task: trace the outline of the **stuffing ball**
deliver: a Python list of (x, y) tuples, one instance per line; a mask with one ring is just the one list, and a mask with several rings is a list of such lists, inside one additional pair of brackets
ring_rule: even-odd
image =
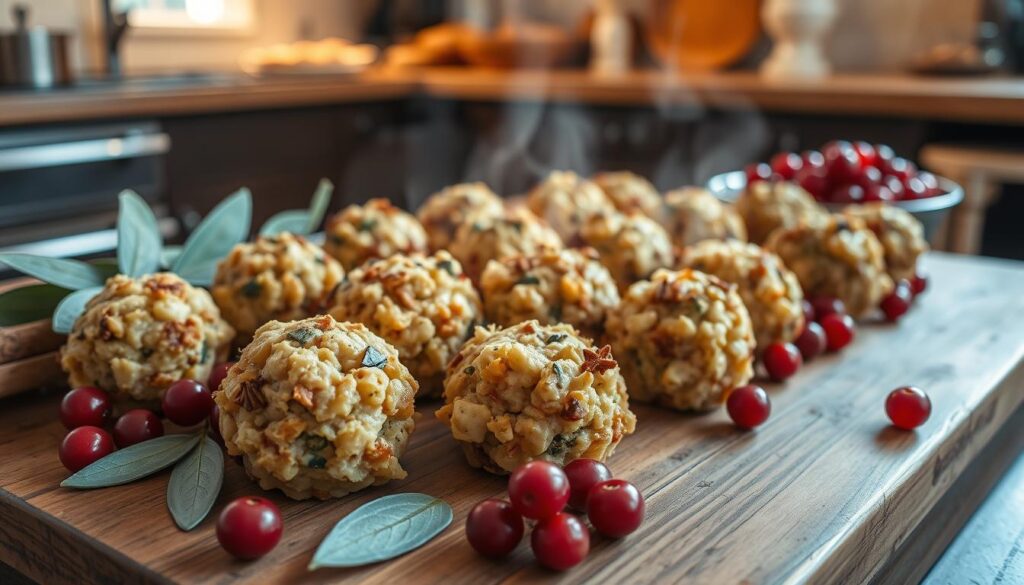
[(803, 294), (796, 276), (784, 266), (779, 257), (754, 244), (731, 241), (706, 240), (683, 250), (681, 261), (682, 266), (712, 275), (736, 286), (738, 292), (749, 313), (758, 349), (762, 350), (772, 343), (793, 341), (803, 330), (804, 320), (801, 306)]
[(802, 223), (814, 223), (824, 220), (828, 214), (813, 198), (810, 194), (797, 185), (789, 182), (771, 182), (761, 181), (748, 186), (734, 206), (744, 220), (750, 241), (763, 246), (771, 233), (778, 228), (790, 228)]
[(95, 386), (110, 393), (121, 404), (142, 403), (147, 406), (157, 406), (168, 386), (181, 379), (207, 380), (214, 364), (227, 358), (234, 331), (224, 320), (209, 294), (170, 273), (158, 273), (134, 279), (119, 274), (108, 279), (102, 291), (87, 303), (85, 310), (75, 323), (61, 352), (61, 366), (68, 375), (70, 387)]
[(475, 283), (479, 283), (480, 276), (489, 261), (517, 255), (533, 255), (545, 249), (560, 249), (564, 246), (558, 235), (526, 208), (516, 207), (497, 217), (487, 216), (478, 216), (459, 227), (450, 249), (453, 256), (458, 259), (466, 273)]
[(618, 210), (627, 214), (638, 212), (652, 218), (657, 218), (661, 212), (662, 200), (660, 193), (650, 181), (643, 177), (627, 171), (598, 173), (591, 180), (600, 187)]
[(478, 182), (450, 186), (441, 191), (430, 196), (419, 209), (417, 217), (426, 230), (431, 251), (435, 251), (449, 248), (457, 228), (473, 216), (478, 215), (500, 216), (504, 209), (501, 199), (484, 183)]
[(657, 269), (670, 267), (674, 261), (672, 245), (666, 232), (656, 221), (640, 214), (624, 215), (616, 212), (591, 215), (582, 227), (581, 238), (585, 245), (590, 246), (597, 250), (602, 263), (609, 269), (620, 289), (624, 290), (634, 282), (648, 277)]
[(747, 241), (747, 231), (742, 219), (733, 207), (718, 200), (707, 189), (692, 187), (685, 187), (666, 194), (660, 217), (674, 245), (684, 247), (707, 239)]
[(414, 426), (414, 397), (418, 384), (400, 361), (396, 349), (360, 324), (338, 322), (327, 315), (297, 321), (268, 323), (259, 329), (214, 396), (220, 411), (219, 426), (228, 454), (241, 457), (247, 473), (265, 490), (279, 489), (293, 499), (340, 497), (366, 487), (406, 477), (399, 461)]
[(601, 188), (594, 183), (584, 179), (570, 171), (554, 171), (546, 179), (532, 190), (527, 199), (527, 205), (536, 215), (547, 222), (566, 243), (576, 243), (581, 226), (587, 217), (595, 213), (614, 212), (615, 208), (611, 201)]
[(498, 474), (508, 473), (530, 460), (546, 460), (561, 466), (577, 458), (607, 459), (621, 439), (635, 429), (635, 416), (629, 409), (626, 387), (609, 347), (596, 348), (567, 325), (542, 326), (534, 320), (503, 329), (479, 328), (448, 366), (445, 381), (445, 404), (435, 415), (450, 428), (453, 436), (461, 445), (470, 464)]
[(787, 267), (795, 273), (807, 297), (825, 296), (838, 298), (844, 302), (848, 313), (855, 318), (861, 317), (877, 307), (882, 298), (893, 289), (893, 281), (885, 271), (884, 250), (877, 238), (859, 218), (832, 215), (815, 224), (804, 224), (774, 232), (765, 247), (779, 256)]
[(341, 265), (320, 248), (301, 237), (287, 232), (271, 236), (262, 236), (252, 243), (242, 243), (235, 246), (226, 258), (219, 263), (211, 292), (224, 317), (235, 328), (240, 346), (247, 343), (257, 328), (272, 320), (296, 320), (321, 313), (330, 301), (329, 296), (345, 275)]
[(621, 364), (632, 397), (638, 400), (658, 403), (679, 410), (708, 410), (719, 406), (730, 389), (746, 384), (752, 378), (755, 343), (749, 315), (735, 287), (716, 277), (685, 268), (680, 271), (658, 270), (651, 279), (637, 282), (628, 289), (618, 310), (610, 315), (607, 325), (607, 335)]
[(427, 236), (425, 230), (412, 215), (394, 206), (387, 199), (371, 199), (361, 206), (351, 205), (329, 219), (325, 227), (325, 250), (340, 262), (346, 271), (354, 269), (369, 259), (383, 258), (400, 253), (427, 253)]
[(928, 248), (922, 224), (912, 214), (901, 208), (879, 202), (860, 205), (848, 206), (844, 211), (845, 215), (863, 220), (868, 228), (876, 235), (883, 247), (887, 272), (894, 281), (913, 278), (917, 271), (917, 260)]
[(616, 284), (608, 270), (599, 261), (596, 251), (590, 248), (578, 249), (550, 250), (531, 256), (516, 256), (488, 263), (481, 279), (481, 289), (484, 299), (484, 310), (488, 321), (503, 326), (515, 325), (533, 319), (544, 325), (562, 323), (570, 324), (590, 339), (600, 339), (608, 312), (616, 307), (620, 299)]
[(474, 326), (483, 321), (480, 297), (458, 263), (447, 251), (441, 251), (432, 256), (415, 256), (396, 255), (383, 260), (372, 260), (350, 272), (347, 279), (338, 289), (330, 312), (337, 320), (362, 323), (397, 349), (402, 362), (419, 382), (421, 395), (440, 396), (445, 367), (461, 345), (472, 333)]

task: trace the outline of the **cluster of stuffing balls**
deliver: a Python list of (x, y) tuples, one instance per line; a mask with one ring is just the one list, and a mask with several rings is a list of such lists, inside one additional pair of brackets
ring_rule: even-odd
[(504, 474), (533, 459), (564, 464), (579, 457), (604, 461), (636, 426), (629, 399), (681, 410), (710, 410), (722, 404), (729, 391), (751, 380), (759, 348), (792, 341), (804, 330), (803, 296), (829, 296), (843, 301), (852, 316), (863, 316), (875, 308), (897, 280), (911, 277), (925, 245), (920, 224), (900, 208), (869, 204), (831, 216), (798, 187), (785, 183), (752, 185), (734, 206), (724, 204), (703, 189), (685, 188), (662, 195), (649, 181), (631, 173), (606, 173), (587, 179), (570, 172), (554, 172), (521, 202), (503, 200), (482, 183), (455, 185), (428, 197), (415, 216), (380, 198), (346, 208), (327, 220), (323, 246), (286, 232), (238, 245), (219, 265), (209, 293), (169, 274), (111, 279), (75, 325), (61, 359), (74, 385), (97, 385), (121, 399), (152, 404), (178, 378), (206, 379), (213, 365), (235, 351), (238, 358), (215, 393), (221, 431), (229, 454), (241, 457), (247, 472), (263, 486), (299, 499), (335, 497), (406, 475), (399, 461), (414, 427), (414, 404), (421, 398), (444, 399), (436, 414), (462, 448), (470, 465)]

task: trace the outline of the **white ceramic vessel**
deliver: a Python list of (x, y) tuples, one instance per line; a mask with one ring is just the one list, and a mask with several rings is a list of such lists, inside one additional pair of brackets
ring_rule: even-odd
[(772, 52), (762, 65), (760, 70), (763, 76), (770, 78), (820, 79), (831, 74), (831, 66), (822, 47), (824, 38), (834, 23), (837, 13), (836, 0), (768, 0), (763, 4), (762, 15), (766, 28), (775, 43)]

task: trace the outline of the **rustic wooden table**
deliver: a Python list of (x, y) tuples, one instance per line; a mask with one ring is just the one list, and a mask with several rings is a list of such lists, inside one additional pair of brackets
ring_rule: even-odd
[[(737, 432), (723, 412), (690, 417), (637, 405), (638, 432), (624, 441), (610, 462), (616, 474), (636, 482), (648, 499), (648, 516), (640, 531), (619, 542), (596, 538), (589, 558), (580, 567), (559, 576), (537, 567), (525, 542), (506, 562), (491, 562), (476, 556), (465, 542), (463, 523), (470, 507), (484, 497), (503, 496), (505, 480), (468, 468), (445, 429), (432, 418), (433, 403), (420, 406), (422, 418), (403, 461), (410, 474), (407, 479), (332, 502), (291, 502), (274, 494), (285, 515), (285, 538), (270, 555), (252, 564), (233, 561), (217, 546), (211, 517), (190, 534), (177, 531), (164, 506), (165, 474), (130, 485), (83, 493), (57, 487), (66, 474), (55, 455), (63, 430), (56, 418), (57, 394), (10, 397), (0, 404), (0, 560), (44, 583), (181, 582), (410, 582), (478, 583), (531, 580), (615, 583), (757, 583), (780, 582), (853, 583), (872, 580), (897, 552), (926, 539), (928, 545), (904, 562), (929, 567), (953, 534), (921, 537), (914, 532), (971, 463), (1021, 443), (1021, 416), (1008, 423), (1024, 401), (1024, 264), (934, 254), (925, 259), (931, 288), (899, 326), (864, 324), (855, 343), (840, 355), (815, 360), (786, 385), (772, 385), (773, 415), (757, 432)], [(397, 560), (357, 569), (306, 572), (313, 550), (335, 522), (362, 503), (387, 493), (419, 491), (446, 499), (455, 509), (455, 523), (430, 544)], [(931, 419), (915, 433), (889, 427), (882, 405), (890, 388), (911, 383), (927, 389), (935, 406)], [(230, 461), (217, 510), (231, 498), (259, 491)], [(990, 441), (1000, 431), (999, 445)]]

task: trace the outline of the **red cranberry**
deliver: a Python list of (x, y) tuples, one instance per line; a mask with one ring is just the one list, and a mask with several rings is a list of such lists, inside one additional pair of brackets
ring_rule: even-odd
[(844, 302), (840, 299), (832, 297), (821, 296), (812, 298), (810, 301), (814, 309), (815, 319), (820, 322), (825, 316), (836, 313), (846, 314), (846, 310)]
[(868, 186), (865, 190), (864, 200), (868, 202), (886, 202), (895, 200), (896, 198), (894, 194), (887, 186), (880, 184), (873, 184)]
[(588, 493), (594, 485), (612, 478), (612, 473), (606, 465), (593, 459), (577, 459), (572, 461), (564, 467), (564, 472), (568, 478), (570, 486), (570, 494), (569, 505), (573, 508), (580, 511), (585, 510)]
[(877, 154), (873, 146), (869, 143), (863, 141), (859, 141), (854, 143), (853, 147), (860, 161), (862, 167), (874, 166), (877, 162)]
[(913, 296), (909, 283), (904, 280), (900, 280), (897, 284), (892, 292), (882, 299), (880, 306), (888, 321), (895, 322), (908, 312)]
[(933, 193), (940, 190), (937, 177), (933, 174), (926, 171), (922, 171), (917, 174), (917, 178), (921, 181), (929, 193)]
[(838, 186), (832, 190), (829, 196), (828, 201), (836, 203), (848, 204), (864, 202), (865, 194), (864, 188), (859, 185), (850, 183)]
[(827, 345), (827, 349), (834, 352), (842, 349), (852, 342), (855, 334), (855, 325), (853, 319), (847, 315), (838, 313), (834, 313), (821, 318), (820, 323), (826, 334)]
[(890, 146), (881, 144), (875, 144), (874, 147), (876, 159), (875, 166), (884, 171), (888, 168), (888, 164), (896, 157), (894, 150)]
[(804, 323), (809, 323), (815, 320), (816, 316), (814, 307), (812, 303), (807, 299), (805, 298), (801, 300), (801, 307), (804, 318)]
[(769, 344), (765, 349), (762, 356), (762, 360), (771, 378), (776, 381), (783, 381), (794, 375), (802, 364), (802, 357), (800, 352), (796, 346), (790, 343), (776, 343)]
[(213, 402), (210, 391), (200, 383), (193, 380), (184, 379), (176, 382), (167, 389), (162, 400), (162, 409), (165, 416), (173, 422), (182, 426), (192, 426), (198, 424), (208, 417)]
[(570, 494), (569, 480), (564, 472), (555, 464), (544, 461), (532, 461), (521, 466), (511, 474), (508, 486), (509, 497), (514, 508), (525, 517), (537, 520), (551, 517), (562, 510), (568, 502)]
[(746, 385), (734, 389), (729, 393), (726, 403), (727, 412), (737, 427), (744, 429), (752, 429), (764, 423), (770, 415), (771, 407), (769, 397), (763, 388), (755, 385)]
[(111, 402), (108, 395), (103, 391), (94, 387), (80, 387), (70, 391), (63, 397), (60, 407), (60, 419), (68, 430), (83, 426), (90, 426), (101, 427), (105, 425), (111, 414)]
[(217, 520), (216, 533), (220, 545), (229, 553), (237, 558), (246, 560), (258, 558), (268, 553), (279, 543), (283, 530), (283, 525), (280, 512), (276, 505), (266, 498), (252, 496), (236, 498), (223, 509)]
[(116, 422), (113, 431), (114, 439), (117, 446), (122, 448), (164, 435), (163, 424), (157, 415), (150, 410), (142, 409), (133, 409), (124, 413)]
[(870, 187), (880, 184), (882, 181), (883, 177), (881, 173), (877, 168), (871, 167), (866, 167), (859, 170), (857, 174), (854, 178), (854, 183), (860, 186), (866, 191), (868, 191)]
[(895, 176), (905, 182), (912, 178), (916, 177), (917, 172), (916, 167), (913, 163), (905, 159), (897, 157), (890, 161), (888, 165), (887, 173)]
[(828, 171), (828, 175), (831, 180), (838, 183), (841, 182), (849, 181), (855, 177), (860, 167), (860, 162), (858, 156), (851, 146), (838, 146), (824, 149), (824, 154), (826, 161), (825, 165)]
[(524, 531), (524, 525), (523, 518), (515, 511), (510, 503), (502, 500), (492, 499), (487, 499), (476, 504), (467, 517), (466, 526), (466, 536), (472, 547), (480, 554), (487, 557), (496, 558), (504, 557), (514, 550), (523, 537)]
[(912, 177), (903, 181), (904, 187), (904, 199), (910, 200), (928, 197), (928, 191), (923, 182), (919, 179), (915, 177)]
[(619, 479), (610, 479), (593, 486), (587, 499), (587, 515), (595, 529), (602, 535), (613, 538), (621, 538), (635, 531), (643, 521), (645, 509), (644, 498), (636, 486), (627, 481)]
[(915, 297), (923, 293), (927, 289), (928, 279), (925, 275), (917, 274), (911, 279), (910, 283), (912, 292)]
[(905, 188), (903, 182), (897, 177), (890, 175), (886, 175), (883, 179), (882, 184), (889, 189), (893, 196), (893, 200), (902, 200), (905, 196)]
[(228, 372), (235, 362), (226, 362), (217, 364), (214, 366), (208, 379), (208, 384), (207, 386), (211, 392), (216, 392), (219, 388), (221, 383), (226, 377)]
[(804, 361), (808, 361), (819, 355), (825, 351), (827, 346), (826, 335), (824, 330), (819, 323), (808, 321), (799, 337), (795, 340), (795, 344), (800, 351)]
[(757, 182), (771, 180), (772, 176), (772, 170), (770, 166), (764, 163), (755, 163), (745, 166), (745, 171), (748, 184), (753, 184)]
[(808, 150), (803, 152), (801, 156), (804, 168), (823, 168), (825, 165), (825, 157), (820, 151), (814, 150)]
[(772, 157), (770, 164), (773, 172), (779, 175), (785, 180), (790, 180), (794, 178), (796, 174), (803, 166), (803, 162), (800, 156), (794, 153), (789, 153), (781, 152)]
[(826, 171), (821, 167), (805, 167), (798, 172), (795, 177), (795, 181), (799, 186), (812, 195), (815, 199), (820, 201), (825, 199), (828, 194), (830, 185)]
[(545, 567), (559, 571), (564, 571), (577, 565), (583, 561), (589, 552), (590, 544), (590, 535), (583, 523), (575, 515), (560, 512), (542, 521), (535, 528), (531, 537), (531, 547), (537, 560)]
[(214, 402), (210, 410), (209, 419), (209, 430), (210, 434), (215, 441), (222, 446), (224, 446), (224, 442), (223, 437), (220, 431), (219, 422), (220, 411), (219, 406)]
[(888, 417), (896, 427), (906, 430), (913, 430), (926, 422), (931, 413), (931, 403), (929, 398), (923, 390), (908, 385), (892, 391), (887, 397), (885, 406)]
[(103, 429), (93, 426), (80, 426), (70, 431), (61, 442), (59, 449), (59, 458), (62, 464), (71, 472), (77, 472), (114, 451), (114, 444), (110, 435)]

